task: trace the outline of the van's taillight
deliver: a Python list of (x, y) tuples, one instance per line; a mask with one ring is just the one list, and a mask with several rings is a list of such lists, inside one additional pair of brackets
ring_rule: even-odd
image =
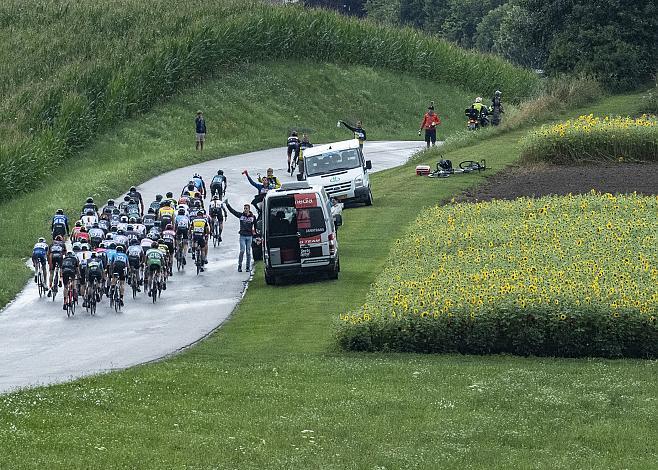
[(329, 247), (329, 254), (331, 255), (335, 254), (336, 250), (336, 241), (335, 236), (332, 232), (328, 235)]

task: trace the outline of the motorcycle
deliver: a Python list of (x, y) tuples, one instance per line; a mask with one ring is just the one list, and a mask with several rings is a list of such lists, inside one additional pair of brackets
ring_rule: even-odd
[(485, 127), (489, 125), (488, 110), (484, 106), (479, 114), (476, 109), (471, 107), (465, 110), (465, 114), (468, 118), (467, 122), (467, 126), (468, 130), (476, 130), (481, 127)]

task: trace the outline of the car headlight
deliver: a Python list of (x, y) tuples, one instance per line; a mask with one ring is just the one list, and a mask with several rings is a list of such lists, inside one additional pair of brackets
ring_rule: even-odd
[(362, 187), (363, 185), (363, 176), (358, 176), (360, 177), (355, 178), (354, 183), (355, 181), (355, 187)]

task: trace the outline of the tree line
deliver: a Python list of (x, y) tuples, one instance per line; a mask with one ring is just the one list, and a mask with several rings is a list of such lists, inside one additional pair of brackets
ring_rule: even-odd
[(655, 79), (658, 66), (658, 8), (656, 0), (508, 0), (306, 0), (306, 5), (327, 7), (355, 16), (366, 16), (373, 20), (390, 24), (417, 28), (467, 48), (500, 55), (516, 64), (543, 71), (548, 75), (584, 75), (596, 78), (608, 89), (618, 91), (631, 89)]

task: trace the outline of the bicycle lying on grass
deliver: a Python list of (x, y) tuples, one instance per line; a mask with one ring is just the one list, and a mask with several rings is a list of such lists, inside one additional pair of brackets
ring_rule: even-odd
[(457, 169), (453, 168), (452, 161), (443, 159), (437, 162), (435, 171), (431, 171), (429, 165), (418, 165), (416, 168), (416, 175), (425, 175), (431, 178), (445, 178), (457, 174), (464, 174), (483, 171), (487, 169), (486, 160), (482, 158), (480, 161), (468, 160), (462, 161)]

